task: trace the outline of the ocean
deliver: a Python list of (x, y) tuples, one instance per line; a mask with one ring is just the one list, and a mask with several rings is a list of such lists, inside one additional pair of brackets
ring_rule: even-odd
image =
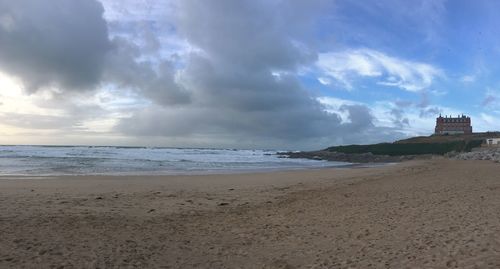
[(71, 175), (158, 175), (228, 173), (318, 168), (351, 165), (349, 163), (302, 159), (288, 159), (276, 155), (277, 151), (267, 150), (202, 149), (126, 147), (84, 146), (0, 146), (0, 175), (7, 176), (48, 176)]

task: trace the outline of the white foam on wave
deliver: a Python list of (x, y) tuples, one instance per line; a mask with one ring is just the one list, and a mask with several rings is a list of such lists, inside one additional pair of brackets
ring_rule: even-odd
[(203, 149), (153, 148), (114, 147), (100, 147), (78, 146), (69, 147), (51, 146), (0, 146), (0, 175), (97, 175), (170, 174), (226, 172), (276, 170), (339, 166), (348, 163), (319, 161), (315, 160), (279, 158), (276, 151), (259, 150)]

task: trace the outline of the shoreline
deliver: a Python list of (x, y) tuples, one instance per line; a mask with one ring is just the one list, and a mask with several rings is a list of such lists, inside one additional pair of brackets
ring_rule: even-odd
[(409, 267), (499, 267), (497, 258), (500, 251), (500, 177), (500, 166), (494, 162), (433, 159), (404, 162), (389, 166), (358, 169), (326, 169), (244, 174), (145, 177), (141, 176), (115, 177), (86, 176), (70, 179), (65, 178), (0, 180), (0, 230), (4, 232), (0, 245), (0, 267), (130, 267), (145, 268), (156, 267), (177, 268), (291, 268), (314, 267), (324, 268)]
[[(265, 168), (251, 169), (205, 170), (181, 171), (176, 172), (172, 171), (167, 172), (165, 171), (153, 171), (140, 173), (124, 172), (123, 173), (117, 172), (108, 173), (82, 174), (44, 174), (40, 175), (26, 174), (8, 174), (0, 175), (0, 179), (5, 178), (21, 178), (25, 177), (42, 178), (69, 177), (92, 177), (96, 176), (107, 177), (159, 177), (182, 176), (192, 176), (215, 175), (229, 175), (252, 174), (270, 173), (279, 172), (308, 171), (307, 170), (327, 169), (350, 168), (356, 168), (373, 167), (396, 164), (394, 163), (347, 163), (345, 164), (333, 165), (302, 167)], [(331, 161), (324, 161), (327, 163)]]
[[(253, 186), (255, 181), (264, 186), (279, 184), (286, 184), (301, 181), (313, 181), (320, 175), (327, 173), (331, 173), (335, 176), (342, 177), (349, 174), (354, 173), (353, 175), (371, 173), (367, 171), (358, 173), (354, 171), (362, 171), (368, 169), (372, 169), (376, 170), (404, 164), (402, 163), (389, 163), (385, 164), (376, 163), (372, 164), (352, 164), (340, 166), (328, 167), (319, 167), (299, 168), (290, 170), (282, 170), (238, 171), (223, 173), (185, 174), (179, 174), (143, 175), (139, 174), (113, 175), (108, 174), (102, 175), (97, 174), (93, 175), (44, 175), (36, 176), (30, 175), (0, 176), (0, 185), (7, 183), (11, 186), (19, 186), (23, 184), (43, 184), (47, 183), (49, 187), (61, 187), (57, 184), (66, 185), (70, 185), (74, 183), (80, 183), (89, 187), (101, 182), (105, 183), (118, 184), (123, 181), (133, 182), (138, 184), (143, 183), (147, 184), (154, 183), (157, 185), (172, 187), (172, 183), (192, 186), (202, 183), (201, 187), (209, 187), (206, 185), (219, 186), (227, 184), (241, 184), (244, 186)], [(405, 164), (412, 163), (411, 161)]]

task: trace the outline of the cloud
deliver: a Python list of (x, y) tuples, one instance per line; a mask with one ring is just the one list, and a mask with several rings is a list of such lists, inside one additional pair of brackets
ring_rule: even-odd
[(482, 106), (486, 107), (492, 105), (490, 104), (494, 104), (497, 100), (497, 97), (492, 95), (489, 95), (489, 94), (483, 99)]
[(0, 70), (20, 78), (28, 91), (33, 92), (44, 87), (56, 87), (64, 89), (91, 89), (100, 82), (101, 74), (106, 53), (110, 50), (106, 23), (102, 17), (104, 10), (99, 2), (92, 0), (56, 0), (48, 2), (35, 0), (22, 0), (16, 1), (0, 0)]
[[(329, 97), (321, 97), (317, 99), (326, 107), (328, 112), (340, 115), (343, 123), (347, 123), (352, 122), (348, 113), (343, 113), (346, 106), (357, 107), (368, 109), (366, 114), (370, 120), (363, 123), (367, 128), (360, 132), (368, 137), (377, 137), (378, 141), (392, 141), (386, 139), (390, 137), (398, 139), (409, 136), (428, 135), (433, 132), (435, 117), (442, 111), (446, 111), (456, 113), (455, 109), (446, 108), (433, 105), (426, 92), (421, 92), (421, 100), (418, 101), (398, 99), (394, 101), (378, 101), (370, 103), (358, 102), (339, 98)], [(364, 122), (361, 119), (353, 120), (360, 123)], [(363, 137), (355, 137), (363, 141)]]
[[(160, 104), (170, 105), (190, 102), (190, 95), (175, 80), (176, 71), (174, 61), (155, 55), (154, 59), (149, 59), (145, 56), (159, 51), (159, 42), (151, 31), (141, 30), (139, 39), (116, 36), (110, 39), (108, 31), (108, 24), (103, 18), (104, 9), (100, 3), (94, 0), (55, 0), (48, 4), (42, 1), (32, 0), (8, 1), (0, 0), (0, 70), (21, 79), (25, 89), (32, 93), (43, 88), (49, 88), (58, 92), (94, 90), (98, 86), (112, 84), (125, 90), (133, 89), (146, 98)], [(140, 47), (135, 43), (142, 40)]]
[[(158, 103), (134, 112), (132, 116), (121, 120), (115, 129), (125, 134), (136, 136), (165, 137), (175, 141), (184, 140), (188, 137), (207, 146), (212, 146), (229, 144), (238, 147), (253, 147), (320, 148), (336, 143), (351, 141), (352, 133), (364, 133), (373, 128), (373, 119), (368, 108), (362, 105), (346, 104), (338, 110), (347, 120), (342, 120), (340, 114), (325, 111), (325, 107), (299, 81), (297, 71), (303, 66), (314, 64), (317, 59), (315, 45), (308, 42), (315, 20), (325, 10), (323, 1), (314, 1), (306, 3), (290, 1), (221, 1), (214, 2), (191, 1), (178, 2), (176, 30), (194, 49), (184, 61), (185, 66), (178, 71), (174, 81), (190, 94), (190, 101), (174, 107)], [(389, 131), (375, 136), (379, 139), (398, 135)]]
[(418, 109), (420, 110), (420, 117), (423, 118), (434, 117), (441, 113), (442, 112), (440, 108), (431, 105), (431, 102), (429, 96), (428, 91), (423, 91), (419, 93), (421, 97), (419, 102), (415, 102), (414, 106)]
[(490, 125), (494, 125), (497, 121), (496, 122), (496, 117), (493, 116), (485, 113), (480, 113), (480, 116), (481, 120)]
[(360, 77), (367, 77), (376, 79), (378, 84), (387, 86), (396, 87), (413, 92), (420, 91), (431, 86), (435, 79), (444, 76), (444, 72), (440, 69), (429, 64), (405, 60), (389, 56), (379, 51), (368, 49), (349, 49), (345, 51), (324, 53), (320, 54), (318, 59), (317, 66), (323, 75), (335, 80), (348, 89), (353, 89), (352, 81)]
[[(103, 122), (107, 120), (111, 112), (96, 101), (93, 96), (85, 93), (72, 92), (70, 93), (56, 93), (52, 92), (43, 96), (34, 94), (30, 95), (21, 95), (8, 97), (4, 97), (8, 102), (10, 106), (0, 109), (0, 120), (1, 124), (26, 130), (50, 130), (54, 132), (64, 133), (65, 132), (72, 133), (76, 132), (81, 133), (90, 133), (96, 131), (91, 128), (86, 127), (89, 122)], [(18, 105), (17, 109), (12, 109), (12, 104), (19, 98), (30, 100), (30, 105), (20, 106)]]
[(377, 83), (412, 91), (422, 91), (443, 75), (441, 70), (429, 64), (394, 58), (376, 50), (362, 49), (318, 54), (326, 48), (317, 38), (325, 18), (332, 6), (330, 1), (291, 1), (277, 0), (237, 1), (224, 0), (215, 2), (195, 1), (126, 1), (102, 0), (102, 5), (94, 0), (54, 0), (50, 5), (34, 0), (9, 1), (0, 0), (0, 71), (17, 77), (31, 93), (54, 95), (34, 104), (47, 113), (38, 115), (36, 110), (17, 114), (2, 110), (2, 121), (7, 125), (51, 131), (58, 129), (78, 134), (95, 130), (96, 126), (108, 126), (117, 123), (107, 134), (121, 133), (125, 137), (136, 137), (138, 141), (162, 141), (162, 145), (181, 146), (225, 146), (229, 147), (309, 149), (344, 143), (389, 141), (406, 135), (401, 131), (408, 129), (408, 117), (396, 108), (388, 113), (393, 125), (382, 125), (377, 111), (366, 103), (319, 98), (301, 78), (303, 70), (317, 66), (321, 73), (316, 75), (322, 84), (339, 83), (344, 86), (354, 88), (358, 78), (372, 79)]
[(242, 2), (222, 1), (215, 3), (188, 1), (179, 2), (178, 17), (178, 28), (180, 33), (194, 46), (199, 48), (215, 60), (227, 62), (220, 63), (230, 65), (236, 61), (242, 66), (258, 69), (263, 68), (285, 69), (292, 69), (301, 64), (309, 63), (315, 60), (317, 55), (308, 47), (303, 38), (307, 36), (314, 21), (307, 16), (318, 15), (326, 1), (312, 1), (308, 3), (302, 3), (294, 1), (266, 1), (259, 0)]
[(34, 129), (66, 129), (75, 128), (79, 123), (72, 121), (71, 126), (67, 126), (70, 121), (69, 117), (62, 116), (40, 115), (20, 113), (4, 113), (0, 115), (0, 119), (2, 124), (14, 126), (19, 128)]
[(497, 97), (500, 96), (500, 91), (495, 90), (488, 88), (485, 93), (484, 96), (483, 100), (481, 104), (482, 107), (487, 109), (490, 110), (496, 110), (500, 109), (500, 99)]
[(395, 127), (400, 128), (410, 127), (410, 123), (408, 118), (406, 115), (405, 110), (413, 103), (406, 101), (397, 101), (392, 104), (394, 104), (392, 108), (390, 108), (389, 114), (393, 117), (389, 120), (391, 120)]
[[(397, 101), (393, 103), (383, 104), (369, 105), (365, 103), (332, 97), (321, 97), (317, 99), (325, 106), (328, 112), (340, 115), (345, 126), (349, 126), (348, 130), (352, 129), (349, 138), (344, 138), (344, 143), (350, 142), (351, 143), (372, 143), (384, 141), (392, 141), (406, 137), (409, 133), (414, 134), (413, 130), (416, 126), (411, 126), (406, 114), (407, 112), (405, 108), (413, 104), (407, 101)], [(363, 124), (365, 128), (356, 128)]]
[[(378, 126), (383, 126), (387, 128), (393, 128), (404, 134), (404, 135), (409, 137), (413, 136), (428, 135), (433, 133), (436, 113), (433, 115), (429, 113), (427, 114), (421, 112), (424, 110), (434, 108), (432, 105), (425, 108), (420, 108), (418, 102), (407, 100), (397, 100), (395, 101), (379, 101), (374, 103), (371, 107), (373, 115), (378, 120), (374, 123)], [(442, 109), (441, 107), (437, 109)]]
[(99, 0), (105, 8), (104, 18), (109, 22), (130, 22), (147, 21), (164, 22), (172, 18), (175, 11), (174, 8), (174, 1), (167, 1), (147, 0), (143, 1), (131, 0)]
[(465, 75), (461, 77), (460, 80), (461, 81), (465, 83), (470, 83), (475, 82), (476, 78), (476, 76), (474, 75)]
[(325, 111), (329, 112), (330, 113), (339, 115), (342, 121), (342, 123), (347, 123), (351, 122), (350, 116), (347, 109), (344, 108), (347, 106), (356, 106), (360, 105), (362, 106), (366, 106), (368, 105), (360, 102), (358, 102), (344, 99), (328, 96), (317, 97), (318, 102), (319, 102), (325, 107)]
[(140, 59), (144, 56), (140, 48), (132, 42), (118, 37), (113, 39), (112, 43), (114, 49), (107, 54), (104, 72), (103, 80), (109, 83), (113, 83), (117, 87), (123, 89), (130, 89), (136, 91), (142, 96), (156, 103), (164, 105), (173, 105), (189, 103), (191, 99), (190, 93), (180, 84), (177, 82), (175, 77), (177, 72), (174, 66), (175, 64), (173, 60), (161, 58), (153, 60)]

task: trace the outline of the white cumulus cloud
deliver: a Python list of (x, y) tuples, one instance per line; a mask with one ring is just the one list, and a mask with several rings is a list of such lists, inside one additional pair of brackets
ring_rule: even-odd
[(350, 49), (338, 52), (321, 53), (318, 58), (317, 65), (325, 82), (324, 77), (329, 77), (336, 81), (348, 89), (352, 89), (355, 79), (361, 77), (368, 77), (376, 79), (378, 84), (388, 86), (397, 87), (408, 91), (415, 92), (423, 90), (430, 87), (437, 77), (444, 77), (444, 72), (440, 69), (430, 64), (406, 60), (390, 56), (378, 51), (370, 49)]

